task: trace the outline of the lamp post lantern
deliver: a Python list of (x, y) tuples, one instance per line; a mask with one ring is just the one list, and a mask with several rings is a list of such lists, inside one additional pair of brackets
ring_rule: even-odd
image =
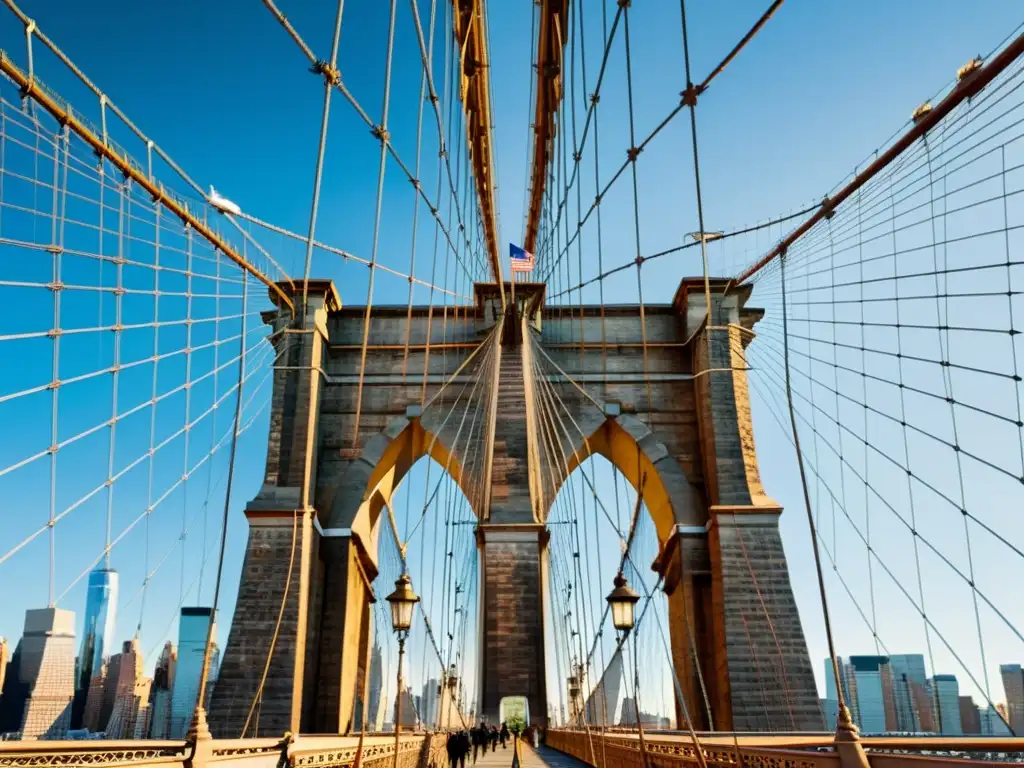
[(399, 646), (395, 714), (395, 731), (394, 766), (397, 768), (399, 755), (401, 719), (401, 706), (403, 690), (403, 682), (402, 677), (405, 642), (412, 624), (413, 611), (420, 598), (416, 595), (411, 586), (411, 580), (407, 574), (403, 573), (395, 582), (395, 591), (385, 598), (390, 604), (393, 629), (398, 637)]
[(408, 575), (403, 573), (395, 582), (396, 590), (385, 598), (390, 603), (393, 629), (399, 636), (400, 641), (403, 641), (411, 626), (414, 607), (420, 600), (411, 587), (411, 581)]
[(630, 588), (623, 572), (620, 570), (614, 580), (614, 588), (606, 599), (610, 606), (612, 615), (612, 621), (616, 630), (628, 633), (635, 625), (635, 605), (640, 599), (638, 593)]

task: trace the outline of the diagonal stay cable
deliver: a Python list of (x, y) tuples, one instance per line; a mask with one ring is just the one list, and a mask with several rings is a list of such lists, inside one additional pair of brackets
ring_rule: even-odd
[[(924, 621), (935, 634), (978, 689), (984, 692), (984, 688), (979, 682), (955, 649), (939, 629), (910, 594), (902, 582), (879, 555), (876, 548), (871, 548), (867, 550), (911, 605), (922, 617)], [(840, 510), (851, 526), (861, 542), (867, 547), (867, 539), (843, 505), (841, 500), (834, 492), (826, 479), (818, 471), (814, 464), (808, 462), (807, 467), (818, 479), (827, 490), (833, 502)], [(783, 430), (792, 444), (793, 441), (790, 430)], [(1011, 624), (1010, 629), (1021, 636)], [(1003, 616), (994, 607), (997, 615)], [(995, 707), (990, 700), (989, 705)], [(815, 535), (820, 537), (815, 530)]]

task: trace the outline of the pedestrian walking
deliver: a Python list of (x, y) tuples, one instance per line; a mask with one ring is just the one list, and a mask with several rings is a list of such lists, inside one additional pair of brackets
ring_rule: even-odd
[(465, 768), (466, 755), (468, 751), (468, 740), (464, 731), (450, 733), (446, 742), (446, 749), (450, 763), (450, 768)]
[(487, 735), (491, 746), (492, 753), (496, 751), (497, 744), (499, 739), (499, 733), (497, 727), (494, 725), (492, 725)]
[(499, 734), (499, 738), (503, 749), (507, 749), (507, 742), (510, 736), (510, 733), (505, 722), (503, 722)]
[(486, 752), (487, 736), (486, 727), (482, 721), (477, 728), (474, 728), (471, 735), (472, 739), (473, 763), (476, 764), (479, 752)]

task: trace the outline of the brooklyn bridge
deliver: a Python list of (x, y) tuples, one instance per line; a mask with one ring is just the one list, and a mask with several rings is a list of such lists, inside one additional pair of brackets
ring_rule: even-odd
[(873, 44), (855, 42), (859, 7), (683, 3), (566, 0), (180, 4), (154, 9), (117, 0), (94, 8), (4, 0), (0, 18), (0, 350), (0, 489), (0, 765), (457, 766), (460, 756), (487, 765), (894, 767), (1019, 761), (1024, 757), (1024, 421), (1018, 356), (1024, 211), (1024, 26), (1012, 2), (969, 18), (952, 2), (864, 9)]

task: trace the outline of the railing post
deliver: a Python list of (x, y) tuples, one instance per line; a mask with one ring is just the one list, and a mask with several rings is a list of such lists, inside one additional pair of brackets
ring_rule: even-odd
[(191, 749), (189, 757), (186, 759), (184, 768), (204, 768), (211, 763), (213, 754), (213, 739), (207, 723), (205, 709), (199, 706), (193, 714), (193, 720), (187, 738), (190, 743)]
[(837, 729), (834, 742), (835, 751), (839, 755), (841, 768), (869, 768), (870, 763), (860, 741), (858, 728), (852, 721), (849, 710), (845, 705), (840, 705), (837, 720)]

